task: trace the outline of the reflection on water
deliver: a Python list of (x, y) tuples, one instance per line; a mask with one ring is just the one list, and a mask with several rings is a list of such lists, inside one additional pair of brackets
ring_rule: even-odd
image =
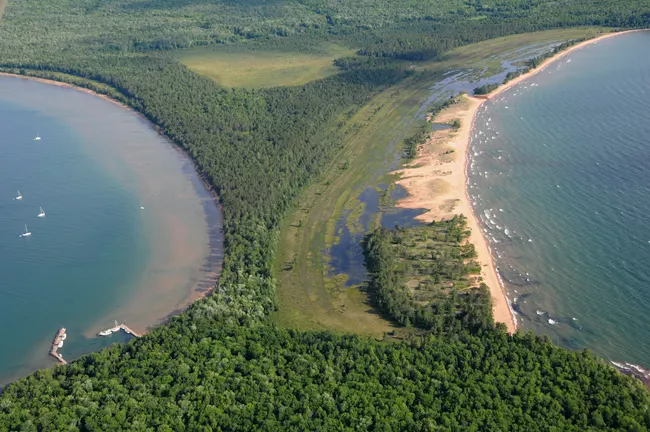
[[(408, 227), (420, 224), (414, 218), (418, 215), (424, 213), (426, 210), (402, 209), (391, 206), (384, 209), (380, 204), (380, 198), (388, 186), (384, 184), (378, 186), (379, 191), (373, 188), (366, 188), (358, 197), (358, 201), (364, 204), (364, 210), (358, 219), (359, 225), (354, 233), (349, 229), (352, 224), (349, 219), (351, 211), (346, 212), (336, 223), (337, 243), (328, 250), (331, 259), (330, 266), (330, 274), (339, 274), (344, 273), (348, 275), (346, 286), (361, 284), (366, 278), (367, 273), (364, 264), (363, 250), (360, 244), (365, 234), (375, 228), (377, 219), (379, 216), (380, 225), (387, 228), (395, 228), (396, 224), (402, 227)], [(393, 202), (406, 196), (406, 191), (399, 184), (390, 194)]]

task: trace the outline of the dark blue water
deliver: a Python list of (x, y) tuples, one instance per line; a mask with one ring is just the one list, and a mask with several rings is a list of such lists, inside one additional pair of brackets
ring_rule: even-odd
[(648, 219), (650, 209), (650, 32), (624, 35), (604, 40), (575, 51), (532, 78), (483, 105), (476, 121), (470, 150), (471, 160), (470, 192), (496, 254), (499, 268), (524, 328), (549, 335), (556, 341), (573, 348), (588, 348), (608, 358), (650, 364), (650, 226)]

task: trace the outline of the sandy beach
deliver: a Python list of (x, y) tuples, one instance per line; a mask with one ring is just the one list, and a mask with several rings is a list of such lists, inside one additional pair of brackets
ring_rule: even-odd
[(459, 128), (432, 132), (424, 144), (418, 147), (417, 157), (403, 168), (395, 172), (400, 178), (397, 183), (406, 189), (408, 196), (397, 203), (398, 207), (415, 209), (424, 208), (430, 210), (417, 217), (418, 221), (429, 222), (451, 217), (456, 214), (464, 214), (468, 219), (468, 226), (472, 233), (469, 240), (475, 245), (481, 267), (481, 276), (490, 289), (493, 299), (493, 313), (495, 321), (505, 323), (510, 333), (517, 330), (516, 316), (511, 308), (504, 288), (499, 277), (489, 245), (484, 236), (467, 195), (467, 155), (473, 123), (478, 110), (485, 101), (537, 74), (550, 64), (578, 49), (606, 38), (641, 30), (632, 30), (623, 32), (609, 33), (577, 44), (546, 60), (538, 67), (499, 87), (487, 96), (475, 97), (464, 95), (458, 98), (458, 102), (439, 113), (433, 120), (437, 123), (450, 123), (457, 119), (460, 123)]
[(424, 144), (419, 147), (417, 157), (403, 169), (395, 172), (401, 177), (396, 183), (405, 188), (409, 196), (397, 203), (397, 207), (410, 208), (425, 208), (430, 210), (416, 218), (424, 222), (449, 218), (457, 214), (464, 214), (467, 218), (467, 225), (471, 232), (469, 242), (473, 243), (478, 255), (477, 260), (481, 267), (481, 277), (490, 289), (493, 300), (493, 313), (495, 321), (505, 323), (510, 333), (516, 331), (516, 322), (499, 279), (488, 244), (473, 213), (471, 205), (466, 193), (466, 178), (467, 152), (474, 115), (484, 100), (463, 95), (457, 103), (444, 110), (435, 117), (435, 121), (441, 123), (450, 123), (455, 120), (460, 121), (460, 128), (433, 132)]

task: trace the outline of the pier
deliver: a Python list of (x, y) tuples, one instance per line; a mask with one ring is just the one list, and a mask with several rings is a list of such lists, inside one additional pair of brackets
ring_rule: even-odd
[(56, 351), (62, 346), (63, 342), (67, 336), (66, 335), (66, 328), (60, 328), (57, 333), (52, 343), (51, 348), (49, 354), (62, 364), (67, 364), (67, 361), (63, 358), (61, 354)]
[(118, 332), (121, 330), (128, 334), (129, 334), (135, 337), (140, 337), (141, 335), (129, 328), (126, 324), (122, 323), (123, 324), (117, 324), (117, 322), (115, 322), (115, 326), (108, 329), (102, 331), (97, 334), (100, 336), (107, 336), (113, 333)]

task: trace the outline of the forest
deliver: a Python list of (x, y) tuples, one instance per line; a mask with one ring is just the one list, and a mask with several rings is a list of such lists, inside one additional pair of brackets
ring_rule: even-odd
[[(335, 157), (344, 139), (338, 127), (379, 92), (413, 74), (411, 62), (434, 60), (451, 48), (499, 36), (569, 26), (592, 25), (629, 28), (649, 27), (650, 0), (496, 0), (374, 1), (326, 0), (228, 1), (182, 0), (9, 0), (0, 23), (0, 70), (67, 81), (107, 94), (137, 110), (190, 155), (200, 173), (218, 194), (224, 213), (225, 251), (223, 272), (212, 294), (140, 339), (86, 356), (67, 366), (40, 371), (7, 386), (0, 396), (0, 430), (340, 430), (646, 430), (650, 428), (650, 396), (640, 383), (617, 372), (588, 352), (571, 352), (530, 334), (509, 335), (492, 324), (483, 306), (475, 324), (455, 326), (448, 332), (430, 332), (401, 341), (377, 341), (352, 335), (280, 329), (268, 323), (267, 315), (277, 307), (272, 262), (277, 248), (278, 226), (303, 189), (317, 178)], [(358, 54), (337, 61), (338, 74), (300, 86), (259, 89), (224, 88), (175, 61), (173, 51), (197, 46), (236, 47), (311, 52), (324, 42), (335, 42), (354, 49)]]

